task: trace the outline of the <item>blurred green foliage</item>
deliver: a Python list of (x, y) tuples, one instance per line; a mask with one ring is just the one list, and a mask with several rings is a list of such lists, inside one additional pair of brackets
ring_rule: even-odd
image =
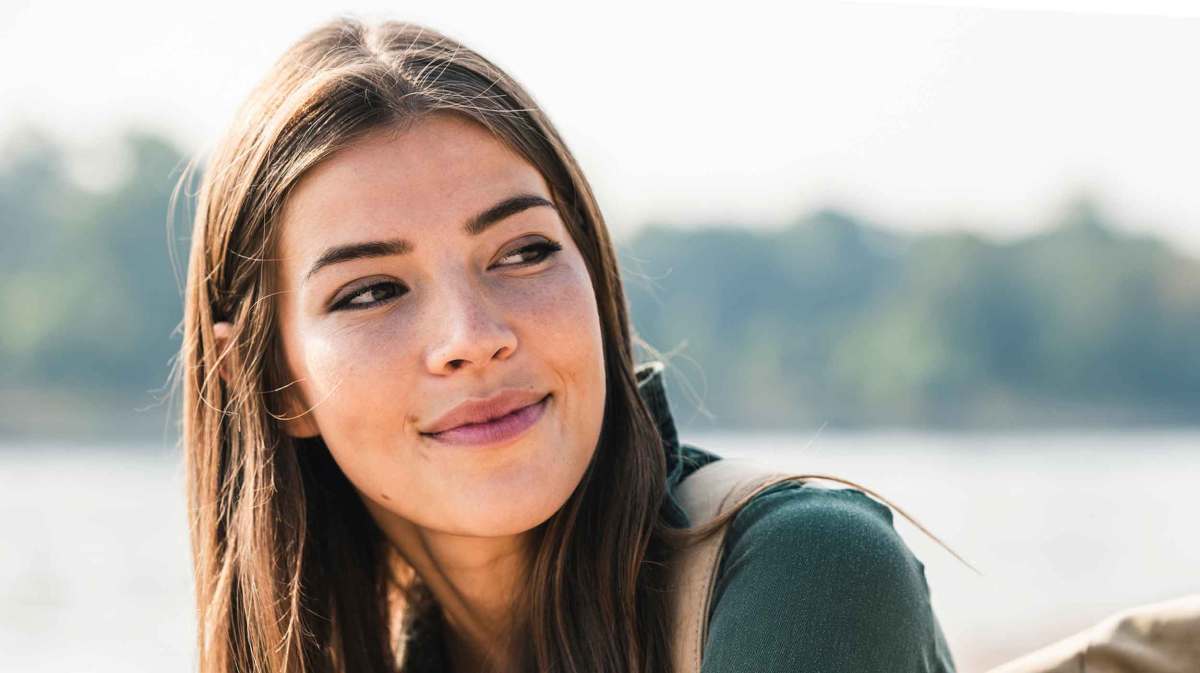
[[(649, 226), (617, 248), (637, 332), (669, 360), (667, 381), (682, 426), (737, 428), (810, 428), (818, 425), (974, 428), (1198, 423), (1200, 412), (1200, 264), (1156, 240), (1120, 234), (1086, 198), (1077, 200), (1051, 228), (1036, 236), (1002, 244), (965, 233), (898, 234), (832, 210), (814, 212), (781, 231), (752, 231), (735, 224), (696, 231)], [(175, 411), (165, 404), (169, 370), (180, 342), (181, 283), (191, 212), (183, 205), (176, 211), (176, 240), (168, 242), (168, 202), (187, 157), (169, 142), (150, 133), (129, 133), (121, 140), (131, 161), (114, 185), (95, 193), (70, 178), (71, 151), (33, 130), (22, 130), (0, 145), (0, 436), (119, 436), (173, 431)], [(686, 413), (697, 401), (712, 417)], [(181, 268), (173, 269), (168, 246), (173, 246)]]
[(734, 226), (695, 231), (647, 227), (622, 251), (625, 283), (641, 337), (671, 360), (667, 382), (685, 388), (671, 399), (697, 400), (711, 416), (695, 415), (703, 427), (763, 428), (884, 426), (1001, 429), (1039, 426), (1192, 425), (1200, 420), (1200, 264), (1156, 240), (1117, 234), (1090, 199), (1079, 197), (1045, 233), (1003, 244), (964, 233), (913, 235), (893, 234), (836, 211), (818, 211), (782, 231), (754, 232)]
[[(72, 180), (67, 149), (35, 130), (24, 130), (0, 145), (0, 312), (0, 437), (16, 435), (73, 436), (139, 434), (170, 430), (164, 420), (168, 371), (180, 343), (176, 329), (181, 319), (181, 293), (168, 254), (166, 221), (168, 199), (185, 161), (180, 150), (159, 136), (132, 132), (121, 140), (129, 161), (118, 182), (102, 192), (88, 191)], [(190, 227), (181, 221), (184, 235)]]

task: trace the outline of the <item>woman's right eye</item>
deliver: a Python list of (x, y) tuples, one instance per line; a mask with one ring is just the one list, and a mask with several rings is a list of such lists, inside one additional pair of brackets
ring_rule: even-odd
[(331, 307), (331, 311), (344, 310), (361, 310), (387, 303), (392, 297), (401, 295), (405, 288), (396, 282), (381, 282), (369, 285), (348, 294)]

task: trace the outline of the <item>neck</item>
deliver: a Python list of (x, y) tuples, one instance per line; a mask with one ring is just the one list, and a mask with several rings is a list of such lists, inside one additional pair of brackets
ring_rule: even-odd
[(457, 630), (447, 624), (445, 635), (445, 646), (448, 657), (447, 670), (457, 673), (496, 673), (518, 670), (515, 652), (511, 651), (511, 641), (505, 637), (498, 638), (486, 644), (466, 639), (461, 630)]
[(451, 670), (465, 672), (514, 670), (513, 625), (513, 608), (518, 592), (523, 585), (529, 556), (528, 546), (533, 531), (508, 536), (480, 537), (449, 534), (422, 528), (390, 514), (372, 512), (393, 547), (423, 580), (442, 612)]

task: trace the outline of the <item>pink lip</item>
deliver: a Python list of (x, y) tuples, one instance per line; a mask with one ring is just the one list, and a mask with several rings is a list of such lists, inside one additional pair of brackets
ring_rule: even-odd
[(539, 420), (548, 404), (550, 394), (539, 401), (516, 410), (506, 415), (487, 422), (466, 424), (438, 433), (433, 433), (426, 435), (442, 443), (460, 445), (484, 445), (495, 444), (513, 439), (522, 434)]

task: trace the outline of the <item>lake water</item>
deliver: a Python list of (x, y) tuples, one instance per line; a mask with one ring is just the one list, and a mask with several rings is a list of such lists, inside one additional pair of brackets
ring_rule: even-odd
[[(933, 602), (961, 671), (979, 671), (1078, 630), (1122, 608), (1200, 591), (1200, 537), (1196, 533), (1200, 504), (1200, 432), (1130, 433), (948, 434), (684, 435), (683, 440), (729, 456), (749, 457), (787, 470), (834, 473), (875, 489), (906, 509), (980, 570), (976, 575), (898, 516), (895, 526), (925, 564)], [(170, 450), (0, 446), (0, 672), (193, 671), (193, 606), (181, 463)]]

